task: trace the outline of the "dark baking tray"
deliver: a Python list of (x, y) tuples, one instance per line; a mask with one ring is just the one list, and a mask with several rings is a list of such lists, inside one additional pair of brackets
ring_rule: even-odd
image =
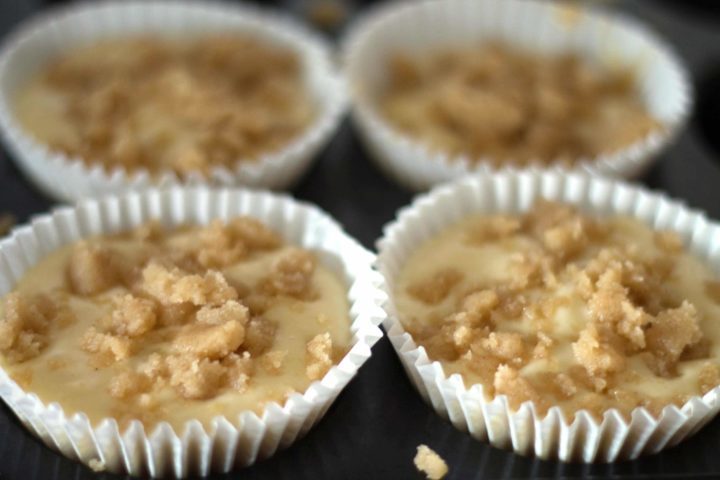
[[(387, 339), (380, 340), (373, 350), (373, 355), (327, 413), (326, 417), (305, 437), (272, 458), (246, 469), (210, 478), (378, 479), (422, 478), (411, 464), (417, 444), (428, 443), (448, 461), (451, 479), (596, 478), (720, 478), (720, 417), (691, 439), (664, 452), (634, 461), (600, 465), (565, 464), (523, 457), (488, 446), (455, 429), (427, 406), (409, 383)], [(613, 6), (642, 19), (673, 43), (693, 74), (697, 97), (693, 117), (687, 130), (640, 181), (706, 211), (711, 217), (720, 218), (720, 19), (713, 1), (682, 2), (675, 0), (660, 2), (625, 0)], [(408, 203), (413, 195), (383, 177), (370, 161), (349, 123), (345, 123), (312, 170), (292, 192), (296, 197), (314, 202), (334, 216), (367, 247), (372, 249), (385, 223), (393, 219), (398, 208)], [(122, 478), (111, 474), (99, 475), (53, 451), (29, 434), (3, 404), (0, 408), (0, 480)], [(0, 162), (0, 211), (10, 211), (22, 222), (35, 213), (44, 212), (54, 203), (30, 186), (3, 152)], [(51, 2), (0, 0), (0, 33), (4, 34), (21, 20)], [(305, 0), (266, 2), (296, 12)], [(365, 5), (355, 2), (358, 11)]]

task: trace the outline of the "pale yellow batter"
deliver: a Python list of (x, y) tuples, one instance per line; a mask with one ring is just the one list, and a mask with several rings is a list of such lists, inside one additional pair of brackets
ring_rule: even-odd
[[(50, 255), (25, 274), (10, 297), (3, 302), (3, 317), (0, 321), (0, 361), (4, 369), (27, 391), (36, 393), (44, 403), (58, 402), (67, 414), (83, 412), (95, 423), (112, 416), (123, 424), (138, 417), (148, 428), (163, 420), (180, 430), (187, 420), (197, 419), (207, 426), (217, 414), (233, 420), (245, 409), (260, 413), (268, 401), (284, 402), (290, 392), (304, 392), (313, 380), (318, 380), (347, 351), (351, 339), (346, 287), (307, 251), (281, 245), (280, 239), (256, 221), (236, 220), (234, 224), (166, 231), (153, 224), (128, 235), (91, 239), (88, 243), (67, 246)], [(37, 322), (44, 315), (48, 322)]]
[(679, 237), (667, 232), (655, 232), (630, 217), (591, 218), (559, 204), (541, 202), (523, 216), (475, 216), (457, 223), (419, 247), (408, 259), (398, 277), (393, 298), (403, 324), (427, 350), (432, 359), (441, 361), (447, 374), (461, 373), (467, 385), (482, 383), (488, 395), (506, 394), (514, 407), (527, 400), (533, 400), (541, 411), (558, 404), (568, 414), (584, 408), (599, 416), (611, 407), (626, 414), (641, 404), (656, 413), (669, 403), (683, 404), (690, 396), (703, 394), (720, 383), (720, 284), (699, 260), (683, 252)]

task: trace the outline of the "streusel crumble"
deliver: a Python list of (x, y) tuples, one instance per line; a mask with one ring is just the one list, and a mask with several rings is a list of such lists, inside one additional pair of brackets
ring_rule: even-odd
[(197, 419), (207, 425), (217, 414), (233, 418), (243, 410), (261, 412), (268, 401), (283, 402), (291, 392), (304, 392), (312, 381), (321, 379), (350, 347), (349, 310), (345, 288), (336, 276), (318, 262), (313, 252), (284, 244), (279, 236), (255, 219), (240, 216), (225, 223), (218, 220), (207, 226), (166, 229), (154, 222), (121, 234), (96, 237), (64, 247), (46, 258), (25, 274), (15, 289), (3, 300), (0, 324), (0, 362), (13, 379), (46, 402), (58, 402), (68, 414), (82, 411), (94, 422), (111, 416), (123, 424), (137, 417), (148, 427), (165, 420), (178, 429), (188, 420)]
[(401, 323), (426, 350), (431, 359), (441, 361), (447, 374), (461, 373), (467, 385), (481, 383), (488, 398), (505, 394), (514, 409), (529, 399), (541, 413), (556, 405), (569, 415), (584, 408), (598, 417), (613, 407), (626, 415), (640, 405), (657, 415), (668, 404), (681, 405), (693, 396), (701, 395), (720, 384), (720, 284), (699, 260), (684, 252), (683, 241), (673, 232), (654, 231), (637, 220), (624, 216), (592, 217), (564, 204), (539, 201), (526, 213), (515, 215), (479, 215), (462, 220), (420, 246), (408, 259), (397, 279), (394, 296)]
[(16, 112), (23, 126), (40, 141), (48, 144), (50, 148), (81, 159), (90, 166), (100, 164), (110, 169), (121, 167), (128, 170), (146, 169), (154, 173), (171, 170), (183, 176), (193, 172), (206, 173), (214, 166), (234, 168), (238, 161), (251, 162), (286, 146), (306, 128), (314, 114), (313, 104), (303, 83), (301, 61), (291, 49), (237, 34), (226, 33), (186, 40), (174, 40), (151, 37), (134, 37), (104, 40), (63, 54), (38, 75), (18, 96)]
[(644, 107), (635, 89), (632, 72), (625, 70), (600, 70), (573, 54), (551, 55), (521, 51), (501, 43), (492, 43), (482, 46), (445, 50), (417, 57), (398, 54), (392, 57), (387, 66), (389, 81), (379, 100), (380, 111), (394, 127), (424, 143), (432, 149), (452, 155), (465, 155), (473, 162), (488, 159), (500, 165), (560, 162), (570, 164), (581, 159), (589, 159), (603, 153), (611, 153), (637, 141), (661, 126)]
[(422, 444), (417, 447), (416, 455), (413, 460), (413, 461), (418, 471), (423, 472), (428, 480), (440, 480), (447, 475), (449, 469), (445, 461), (437, 453), (427, 446)]

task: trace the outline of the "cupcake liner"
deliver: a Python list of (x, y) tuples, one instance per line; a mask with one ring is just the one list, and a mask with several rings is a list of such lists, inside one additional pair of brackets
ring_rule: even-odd
[(288, 446), (320, 420), (333, 401), (371, 354), (371, 347), (382, 335), (379, 325), (384, 315), (381, 305), (385, 296), (378, 287), (382, 280), (372, 268), (374, 256), (346, 234), (336, 222), (316, 207), (282, 196), (246, 190), (214, 190), (198, 187), (170, 187), (81, 202), (73, 208), (65, 207), (36, 218), (28, 225), (15, 229), (10, 236), (0, 242), (0, 294), (5, 295), (30, 267), (61, 246), (91, 235), (121, 231), (138, 225), (149, 219), (159, 219), (164, 225), (176, 225), (181, 223), (204, 224), (215, 218), (229, 219), (238, 215), (250, 215), (259, 219), (279, 233), (287, 242), (314, 250), (323, 264), (335, 272), (348, 286), (352, 338), (350, 350), (321, 380), (313, 382), (305, 392), (292, 394), (283, 405), (269, 401), (261, 415), (248, 411), (239, 412), (235, 418), (216, 416), (207, 430), (198, 420), (187, 421), (182, 431), (175, 431), (166, 421), (147, 432), (140, 421), (134, 420), (122, 431), (114, 418), (106, 418), (93, 426), (84, 413), (67, 414), (58, 403), (45, 404), (31, 392), (25, 392), (0, 368), (0, 395), (27, 428), (51, 447), (92, 467), (139, 476), (170, 476), (207, 475), (210, 471), (225, 472), (270, 456), (278, 449)]
[[(51, 10), (26, 22), (7, 39), (0, 54), (0, 124), (4, 141), (22, 171), (45, 193), (57, 199), (72, 200), (153, 186), (163, 186), (181, 183), (191, 184), (242, 185), (278, 189), (289, 187), (310, 167), (313, 159), (330, 139), (343, 116), (347, 102), (344, 84), (334, 66), (329, 45), (321, 38), (303, 27), (277, 14), (246, 6), (215, 2), (156, 1), (146, 2), (133, 0), (82, 3)], [(235, 168), (214, 167), (206, 177), (197, 172), (183, 180), (170, 170), (154, 175), (143, 169), (130, 172), (119, 166), (109, 171), (101, 165), (88, 166), (78, 158), (71, 158), (35, 140), (19, 123), (13, 114), (13, 98), (16, 91), (55, 56), (69, 49), (107, 37), (148, 33), (171, 36), (194, 36), (227, 30), (246, 33), (290, 48), (300, 56), (303, 67), (303, 79), (317, 109), (316, 117), (300, 136), (281, 149), (266, 154), (254, 162), (239, 161)]]
[(516, 410), (511, 409), (504, 394), (487, 400), (481, 384), (465, 385), (460, 374), (446, 375), (440, 363), (429, 358), (424, 347), (418, 346), (400, 322), (392, 298), (394, 280), (410, 254), (424, 242), (459, 220), (473, 213), (516, 213), (527, 210), (537, 197), (573, 204), (590, 213), (629, 215), (656, 229), (668, 229), (680, 234), (689, 250), (708, 264), (716, 274), (720, 274), (720, 225), (710, 221), (701, 213), (658, 193), (614, 180), (575, 173), (565, 174), (551, 171), (527, 170), (479, 175), (436, 188), (400, 212), (396, 220), (387, 226), (383, 237), (378, 243), (379, 252), (377, 266), (386, 280), (382, 287), (388, 296), (385, 308), (388, 313), (384, 323), (387, 334), (412, 382), (423, 397), (442, 416), (450, 420), (455, 427), (497, 447), (511, 449), (520, 454), (533, 454), (544, 459), (559, 459), (563, 461), (604, 462), (635, 458), (643, 454), (654, 453), (679, 442), (694, 433), (713, 418), (720, 409), (720, 386), (701, 396), (694, 396), (681, 407), (669, 404), (656, 419), (644, 408), (635, 408), (627, 421), (616, 409), (606, 411), (601, 421), (596, 421), (588, 411), (581, 410), (566, 421), (559, 407), (553, 407), (544, 415), (539, 414), (532, 402), (525, 402)]
[(643, 172), (661, 150), (669, 144), (684, 124), (691, 110), (692, 94), (688, 73), (670, 47), (644, 26), (629, 18), (583, 10), (573, 10), (575, 17), (568, 18), (569, 7), (546, 2), (513, 0), (421, 0), (416, 2), (393, 3), (377, 9), (356, 23), (344, 40), (343, 53), (350, 94), (353, 102), (352, 117), (371, 156), (385, 173), (407, 188), (420, 190), (445, 181), (466, 176), (470, 172), (488, 172), (494, 169), (485, 157), (474, 165), (467, 156), (447, 154), (433, 150), (420, 140), (402, 133), (389, 123), (377, 109), (375, 99), (385, 80), (385, 62), (389, 54), (398, 51), (419, 54), (438, 48), (449, 48), (479, 44), (490, 39), (501, 40), (516, 47), (549, 54), (571, 51), (596, 64), (628, 67), (637, 73), (637, 88), (649, 112), (663, 124), (663, 128), (616, 152), (608, 152), (593, 158), (580, 158), (573, 170), (616, 177), (634, 177)]

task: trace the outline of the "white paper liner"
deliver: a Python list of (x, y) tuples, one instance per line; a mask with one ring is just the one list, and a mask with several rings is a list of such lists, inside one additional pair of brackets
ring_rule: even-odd
[(288, 446), (305, 433), (321, 418), (337, 396), (371, 354), (371, 347), (382, 335), (379, 325), (385, 315), (381, 306), (385, 296), (378, 286), (383, 280), (372, 268), (374, 256), (346, 234), (336, 222), (316, 207), (283, 196), (246, 190), (214, 190), (199, 186), (169, 188), (81, 202), (74, 208), (65, 207), (35, 218), (30, 224), (15, 229), (10, 236), (0, 242), (0, 296), (8, 293), (27, 270), (48, 254), (61, 246), (87, 236), (120, 231), (136, 226), (149, 219), (159, 219), (164, 225), (176, 225), (181, 223), (204, 224), (215, 218), (227, 219), (240, 215), (251, 215), (275, 230), (290, 244), (300, 245), (316, 252), (324, 265), (334, 271), (348, 286), (352, 338), (350, 351), (319, 381), (313, 382), (305, 392), (292, 394), (284, 405), (269, 402), (261, 415), (242, 410), (235, 418), (216, 417), (207, 431), (197, 420), (187, 422), (183, 431), (175, 432), (165, 421), (147, 433), (137, 419), (122, 431), (114, 419), (107, 418), (93, 426), (83, 413), (68, 415), (56, 402), (46, 405), (30, 392), (25, 392), (0, 368), (0, 395), (25, 425), (48, 445), (86, 464), (98, 462), (110, 471), (140, 476), (170, 476), (207, 475), (210, 471), (225, 472), (270, 456), (278, 449)]
[(385, 278), (384, 289), (389, 298), (385, 306), (388, 315), (384, 324), (388, 336), (413, 384), (434, 409), (458, 428), (499, 448), (509, 448), (520, 454), (532, 454), (545, 459), (559, 459), (563, 461), (610, 462), (656, 452), (675, 444), (694, 433), (713, 418), (720, 408), (720, 386), (702, 396), (694, 397), (681, 407), (667, 406), (656, 420), (644, 407), (633, 410), (628, 423), (616, 410), (608, 410), (600, 423), (588, 412), (581, 409), (567, 424), (558, 406), (551, 408), (545, 416), (539, 415), (531, 402), (525, 402), (515, 411), (509, 408), (505, 394), (487, 400), (480, 385), (465, 386), (461, 375), (446, 376), (440, 363), (429, 359), (425, 348), (417, 345), (400, 323), (392, 298), (394, 280), (411, 253), (424, 242), (459, 220), (473, 213), (515, 213), (527, 210), (538, 197), (574, 204), (590, 214), (623, 214), (637, 218), (653, 228), (679, 232), (691, 252), (706, 262), (716, 274), (720, 274), (720, 225), (710, 221), (701, 213), (658, 193), (618, 181), (576, 173), (564, 174), (550, 171), (526, 170), (480, 175), (438, 187), (429, 193), (417, 198), (412, 205), (402, 210), (395, 221), (386, 226), (384, 236), (378, 243), (378, 268)]
[[(161, 186), (181, 183), (192, 184), (241, 185), (277, 189), (289, 187), (309, 168), (314, 158), (331, 137), (343, 116), (347, 102), (346, 88), (333, 63), (330, 47), (324, 40), (300, 25), (273, 13), (243, 5), (213, 2), (157, 1), (145, 2), (133, 0), (75, 4), (36, 16), (25, 23), (6, 40), (0, 55), (0, 125), (5, 143), (23, 172), (46, 194), (61, 200), (73, 200), (151, 186)], [(13, 114), (13, 98), (18, 89), (54, 57), (78, 45), (84, 45), (105, 37), (149, 33), (173, 36), (192, 36), (221, 31), (243, 32), (291, 48), (300, 56), (305, 84), (317, 110), (314, 118), (302, 133), (284, 148), (267, 154), (253, 162), (239, 161), (235, 168), (214, 167), (208, 175), (192, 174), (182, 181), (172, 170), (153, 176), (147, 170), (127, 171), (119, 166), (110, 171), (99, 164), (89, 167), (79, 159), (53, 151), (26, 132)]]
[(594, 158), (579, 159), (573, 170), (624, 178), (634, 177), (643, 172), (657, 155), (676, 135), (687, 119), (692, 103), (692, 92), (687, 72), (669, 46), (642, 25), (629, 18), (589, 11), (578, 11), (577, 17), (568, 17), (567, 7), (545, 2), (522, 0), (420, 0), (406, 3), (395, 2), (376, 9), (355, 24), (343, 42), (343, 58), (352, 103), (352, 118), (372, 157), (384, 172), (409, 189), (421, 190), (441, 182), (466, 176), (470, 171), (485, 172), (493, 170), (488, 158), (482, 158), (474, 165), (465, 155), (454, 156), (433, 150), (421, 141), (401, 132), (383, 118), (375, 104), (377, 96), (387, 81), (386, 64), (389, 55), (399, 51), (418, 54), (440, 48), (475, 45), (490, 40), (500, 40), (518, 47), (548, 54), (571, 51), (595, 64), (626, 67), (637, 73), (637, 87), (647, 109), (665, 127), (618, 151), (604, 153)]

